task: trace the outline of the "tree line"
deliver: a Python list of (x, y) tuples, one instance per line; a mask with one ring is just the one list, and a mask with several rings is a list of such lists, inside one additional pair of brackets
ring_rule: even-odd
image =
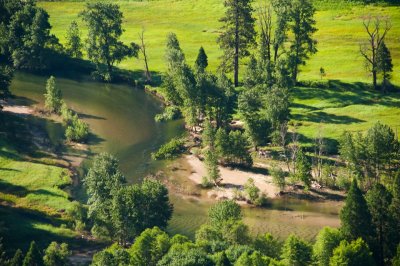
[(240, 206), (233, 201), (227, 200), (220, 201), (210, 208), (208, 214), (208, 222), (200, 227), (196, 232), (194, 241), (189, 239), (185, 236), (179, 234), (171, 236), (157, 227), (145, 229), (135, 240), (131, 247), (125, 247), (115, 244), (96, 254), (91, 265), (174, 265), (178, 266), (201, 265), (244, 265), (248, 266), (275, 265), (319, 265), (323, 266), (352, 265), (398, 265), (400, 261), (399, 229), (400, 197), (400, 173), (396, 177), (396, 181), (391, 191), (387, 190), (384, 186), (377, 184), (366, 194), (362, 193), (355, 179), (352, 183), (344, 206), (340, 213), (341, 226), (337, 228), (325, 227), (319, 232), (314, 243), (309, 242), (295, 235), (289, 235), (284, 242), (268, 233), (255, 237), (250, 235), (248, 226), (243, 223), (243, 216)]

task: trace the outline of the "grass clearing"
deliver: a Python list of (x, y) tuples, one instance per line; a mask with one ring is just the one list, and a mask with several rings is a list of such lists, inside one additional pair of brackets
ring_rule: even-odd
[(337, 140), (345, 130), (350, 131), (365, 131), (378, 121), (382, 123), (390, 125), (396, 132), (400, 127), (400, 98), (398, 93), (394, 93), (382, 94), (378, 92), (371, 91), (364, 88), (340, 83), (339, 86), (332, 86), (328, 88), (306, 88), (308, 87), (295, 88), (292, 94), (292, 105), (291, 110), (292, 120), (300, 124), (298, 132), (303, 136), (305, 141), (310, 143), (321, 131), (322, 136), (337, 144)]
[(71, 205), (68, 193), (62, 189), (71, 183), (69, 171), (63, 167), (57, 166), (58, 162), (47, 155), (38, 152), (32, 148), (32, 136), (27, 128), (36, 120), (31, 120), (27, 117), (16, 116), (9, 113), (1, 112), (0, 117), (2, 125), (0, 132), (0, 211), (1, 223), (0, 228), (3, 232), (5, 246), (11, 250), (18, 248), (28, 249), (30, 241), (34, 240), (43, 248), (53, 240), (71, 243), (77, 243), (77, 232), (67, 228), (68, 218), (65, 212)]
[[(369, 90), (363, 85), (371, 83), (371, 79), (364, 67), (364, 62), (359, 52), (359, 43), (367, 38), (362, 24), (363, 18), (369, 15), (387, 16), (391, 18), (392, 27), (385, 40), (392, 54), (394, 69), (392, 82), (400, 87), (400, 5), (367, 5), (348, 3), (341, 1), (325, 1), (315, 0), (317, 9), (316, 18), (318, 30), (315, 35), (318, 42), (318, 52), (310, 58), (302, 68), (299, 77), (300, 81), (321, 81), (319, 67), (325, 68), (326, 75), (322, 81), (329, 82), (329, 89), (305, 88), (296, 88), (293, 94), (292, 119), (301, 124), (299, 131), (305, 138), (306, 142), (310, 142), (320, 130), (328, 138), (335, 142), (344, 130), (358, 131), (367, 129), (377, 121), (388, 124), (396, 129), (399, 125), (397, 117), (400, 113), (400, 96), (396, 94), (383, 95)], [(164, 55), (166, 34), (174, 31), (178, 36), (182, 48), (190, 64), (193, 64), (200, 46), (204, 47), (208, 56), (210, 71), (216, 71), (221, 53), (216, 42), (220, 26), (219, 19), (223, 14), (223, 2), (218, 0), (182, 1), (169, 1), (160, 0), (143, 2), (129, 1), (118, 1), (125, 17), (123, 26), (126, 30), (122, 37), (123, 42), (138, 41), (138, 34), (144, 27), (151, 70), (158, 72), (165, 71)], [(38, 3), (49, 12), (53, 32), (64, 43), (67, 25), (73, 20), (77, 20), (85, 37), (86, 31), (77, 14), (84, 9), (85, 2), (42, 2)], [(131, 59), (122, 62), (119, 66), (124, 69), (139, 71), (143, 69), (143, 61), (135, 59)], [(241, 74), (245, 73), (243, 65)]]
[[(123, 26), (125, 31), (121, 39), (127, 43), (132, 41), (139, 42), (138, 33), (144, 28), (149, 58), (150, 70), (160, 72), (165, 70), (164, 56), (166, 35), (170, 32), (176, 33), (189, 63), (193, 65), (200, 45), (205, 48), (209, 61), (209, 68), (212, 72), (217, 69), (221, 52), (216, 41), (221, 26), (218, 20), (224, 15), (223, 1), (215, 0), (183, 1), (171, 1), (159, 0), (138, 2), (134, 1), (118, 1), (125, 18)], [(316, 5), (318, 9), (316, 16), (318, 30), (315, 35), (318, 42), (318, 53), (312, 56), (302, 70), (299, 77), (300, 80), (318, 80), (320, 66), (326, 70), (326, 79), (333, 79), (348, 82), (362, 82), (371, 83), (370, 78), (365, 70), (363, 60), (359, 53), (359, 43), (367, 38), (362, 23), (364, 17), (371, 15), (387, 16), (391, 17), (392, 27), (386, 40), (388, 46), (391, 51), (394, 65), (393, 81), (396, 85), (400, 86), (400, 25), (400, 6), (362, 5), (339, 3), (329, 1), (317, 1)], [(84, 38), (87, 32), (78, 15), (84, 8), (85, 2), (41, 2), (38, 4), (49, 12), (53, 32), (64, 44), (67, 28), (72, 20), (78, 21)], [(122, 62), (119, 66), (124, 69), (135, 70), (144, 70), (143, 60), (130, 59)], [(255, 6), (259, 5), (256, 1)]]

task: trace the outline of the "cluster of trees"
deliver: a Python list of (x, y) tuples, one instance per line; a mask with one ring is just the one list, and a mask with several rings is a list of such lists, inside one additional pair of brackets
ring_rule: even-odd
[(166, 100), (169, 104), (178, 108), (183, 115), (187, 126), (194, 128), (199, 125), (204, 118), (208, 118), (211, 121), (215, 121), (217, 127), (226, 126), (230, 121), (233, 111), (235, 101), (234, 99), (235, 93), (232, 85), (228, 78), (222, 74), (217, 76), (207, 71), (207, 58), (203, 48), (200, 49), (194, 68), (191, 68), (186, 62), (185, 56), (181, 48), (176, 35), (171, 32), (167, 37), (166, 61), (168, 69), (163, 80), (163, 87), (165, 90)]
[(1, 242), (0, 245), (0, 265), (9, 266), (64, 266), (69, 265), (68, 258), (71, 254), (66, 243), (59, 244), (56, 242), (51, 242), (49, 246), (42, 252), (39, 249), (35, 242), (36, 241), (32, 241), (29, 248), (27, 252), (24, 257), (23, 252), (19, 249), (17, 250), (12, 258), (7, 258)]
[(384, 181), (393, 182), (395, 173), (399, 169), (400, 155), (400, 145), (397, 134), (390, 127), (379, 122), (378, 122), (366, 132), (363, 134), (360, 132), (356, 133), (344, 132), (340, 140), (340, 147), (339, 151), (342, 159), (347, 163), (347, 167), (351, 175), (355, 176), (360, 180), (364, 182), (366, 186), (370, 187), (372, 183)]
[(49, 21), (49, 15), (44, 9), (37, 7), (35, 1), (5, 0), (0, 3), (1, 16), (0, 19), (0, 49), (2, 61), (8, 62), (9, 64), (18, 69), (35, 70), (42, 70), (49, 67), (51, 58), (55, 52), (60, 51), (61, 47), (56, 37), (50, 34), (51, 27)]
[(116, 240), (123, 246), (140, 234), (144, 229), (156, 226), (165, 228), (172, 215), (173, 206), (169, 201), (167, 188), (159, 181), (151, 179), (146, 179), (140, 184), (127, 185), (125, 178), (119, 170), (117, 159), (111, 155), (106, 153), (102, 153), (94, 158), (93, 163), (84, 181), (88, 196), (88, 218), (87, 225), (91, 225), (91, 230), (94, 235), (102, 238)]
[[(113, 77), (114, 65), (129, 57), (138, 57), (139, 49), (145, 53), (145, 44), (142, 33), (142, 47), (132, 42), (128, 46), (119, 40), (123, 32), (122, 25), (123, 15), (117, 4), (99, 2), (95, 3), (88, 3), (80, 15), (88, 30), (88, 35), (83, 42), (77, 21), (72, 21), (66, 33), (66, 44), (62, 46), (56, 36), (50, 34), (49, 14), (43, 9), (36, 6), (36, 2), (32, 0), (25, 1), (21, 0), (5, 0), (0, 2), (0, 57), (2, 65), (0, 72), (1, 81), (6, 83), (1, 85), (2, 92), (7, 89), (7, 80), (10, 80), (10, 68), (22, 69), (32, 71), (48, 70), (59, 66), (64, 57), (82, 58), (84, 50), (90, 61), (95, 64), (96, 70), (93, 75), (107, 81), (111, 81)], [(10, 65), (6, 69), (3, 64)], [(146, 60), (147, 72), (148, 73), (148, 65)]]
[[(314, 17), (315, 9), (310, 0), (298, 0), (294, 1), (278, 0), (272, 1), (272, 6), (262, 6), (259, 10), (260, 37), (259, 37), (262, 48), (262, 53), (260, 58), (263, 70), (266, 76), (271, 75), (275, 68), (279, 71), (280, 67), (285, 67), (294, 83), (297, 81), (297, 75), (299, 71), (299, 65), (305, 64), (305, 60), (312, 54), (316, 52), (316, 41), (313, 37), (313, 34), (316, 30)], [(253, 15), (254, 11), (251, 0), (226, 0), (223, 5), (226, 7), (225, 16), (219, 20), (224, 24), (221, 29), (222, 33), (217, 40), (223, 52), (221, 67), (224, 71), (234, 70), (234, 83), (236, 87), (239, 85), (239, 60), (250, 55), (249, 49), (256, 47), (256, 40), (255, 19)], [(272, 18), (273, 10), (276, 15), (275, 25), (273, 25)]]
[(178, 234), (171, 237), (157, 227), (145, 230), (129, 248), (114, 245), (98, 253), (94, 257), (92, 265), (174, 265), (178, 266), (193, 265), (235, 265), (242, 266), (280, 265), (284, 266), (289, 265), (366, 265), (397, 265), (400, 261), (400, 235), (399, 220), (400, 206), (400, 175), (398, 174), (391, 192), (381, 185), (376, 185), (364, 197), (355, 180), (352, 184), (345, 205), (340, 213), (341, 227), (337, 229), (328, 227), (322, 228), (313, 244), (292, 234), (283, 242), (269, 234), (252, 237), (247, 226), (243, 223), (241, 210), (239, 205), (233, 201), (226, 200), (218, 202), (210, 208), (208, 215), (208, 222), (200, 227), (195, 234), (195, 240), (191, 241), (187, 237)]
[(81, 142), (86, 140), (89, 134), (89, 128), (88, 124), (81, 120), (76, 113), (75, 113), (70, 109), (62, 98), (62, 93), (60, 89), (56, 85), (56, 80), (52, 75), (47, 81), (46, 85), (45, 100), (45, 105), (46, 109), (52, 113), (55, 113), (62, 116), (64, 123), (66, 127), (65, 135), (67, 140)]
[(360, 238), (368, 245), (373, 254), (373, 257), (377, 265), (387, 265), (392, 258), (396, 255), (396, 248), (400, 243), (400, 178), (400, 173), (398, 172), (390, 189), (381, 184), (377, 183), (364, 195), (359, 188), (355, 179), (353, 181), (347, 196), (345, 204), (340, 213), (340, 217), (342, 225), (340, 230), (343, 237), (348, 241), (354, 241)]

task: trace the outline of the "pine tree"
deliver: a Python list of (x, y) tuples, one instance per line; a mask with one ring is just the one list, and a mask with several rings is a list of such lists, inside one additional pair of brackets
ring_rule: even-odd
[(204, 70), (208, 65), (208, 58), (203, 47), (201, 46), (199, 50), (199, 52), (196, 60), (195, 63), (198, 68)]
[(316, 45), (317, 43), (315, 39), (313, 39), (313, 35), (317, 30), (315, 27), (316, 22), (314, 16), (316, 10), (311, 1), (309, 0), (294, 0), (291, 5), (290, 14), (291, 22), (289, 26), (293, 34), (293, 39), (291, 42), (289, 54), (289, 63), (291, 70), (291, 74), (294, 85), (297, 81), (297, 77), (299, 70), (299, 66), (305, 64), (305, 60), (309, 58), (310, 55), (317, 52)]
[(392, 191), (393, 198), (391, 204), (389, 208), (390, 213), (392, 217), (392, 221), (394, 221), (393, 228), (393, 232), (394, 232), (393, 236), (395, 244), (396, 243), (400, 243), (400, 171), (398, 171), (395, 176), (394, 183)]
[(8, 263), (9, 266), (18, 266), (22, 265), (24, 258), (22, 251), (19, 248), (15, 253), (13, 257)]
[(222, 57), (222, 62), (221, 67), (226, 70), (234, 70), (234, 84), (236, 88), (239, 83), (239, 60), (249, 55), (249, 48), (253, 47), (256, 43), (255, 36), (256, 38), (256, 32), (254, 27), (255, 21), (254, 17), (252, 15), (253, 9), (251, 4), (253, 0), (225, 0), (224, 5), (226, 9), (224, 17), (219, 21), (223, 23), (221, 30), (222, 34), (218, 37), (217, 41), (224, 53)]
[(59, 113), (62, 103), (62, 95), (61, 91), (57, 86), (56, 88), (56, 84), (54, 76), (51, 76), (47, 81), (46, 87), (45, 100), (45, 107), (51, 112)]
[(2, 239), (0, 239), (0, 265), (5, 265), (7, 261), (7, 259), (6, 255), (2, 241)]
[(40, 266), (44, 265), (43, 261), (42, 256), (39, 251), (36, 245), (35, 241), (32, 241), (30, 245), (30, 247), (23, 261), (23, 266)]
[(346, 239), (350, 241), (355, 240), (360, 237), (364, 239), (369, 244), (371, 240), (371, 235), (373, 235), (372, 217), (367, 205), (367, 203), (362, 193), (357, 184), (357, 181), (354, 179), (351, 185), (346, 198), (345, 204), (340, 213), (341, 227), (340, 229)]
[(389, 206), (392, 200), (392, 196), (388, 190), (381, 184), (377, 183), (367, 192), (366, 197), (368, 207), (371, 213), (372, 219), (372, 223), (374, 227), (376, 237), (374, 241), (374, 246), (369, 247), (374, 250), (374, 255), (379, 265), (384, 265), (384, 258), (389, 257), (390, 251), (396, 247), (392, 245), (392, 221), (391, 216), (389, 210)]
[(383, 40), (377, 51), (377, 67), (378, 71), (382, 73), (382, 79), (383, 77), (382, 84), (382, 88), (385, 92), (390, 84), (391, 74), (393, 71), (393, 67), (391, 55), (389, 50), (386, 45), (384, 41)]

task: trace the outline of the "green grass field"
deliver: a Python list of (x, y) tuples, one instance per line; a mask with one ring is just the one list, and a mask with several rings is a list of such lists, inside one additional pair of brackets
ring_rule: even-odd
[[(392, 54), (394, 69), (392, 82), (400, 87), (400, 6), (368, 6), (352, 4), (345, 4), (341, 1), (316, 1), (317, 11), (316, 16), (318, 30), (315, 36), (318, 41), (318, 52), (302, 67), (299, 79), (303, 81), (320, 81), (319, 70), (322, 66), (326, 72), (323, 82), (330, 80), (332, 85), (327, 89), (304, 88), (296, 89), (292, 95), (293, 102), (292, 111), (293, 120), (300, 122), (299, 132), (307, 138), (314, 138), (319, 130), (324, 136), (335, 140), (345, 130), (366, 130), (377, 120), (397, 128), (400, 124), (397, 118), (400, 112), (400, 96), (396, 94), (383, 95), (366, 90), (360, 83), (370, 83), (371, 79), (365, 69), (363, 60), (359, 53), (359, 45), (366, 37), (362, 23), (364, 17), (370, 15), (389, 16), (393, 25), (386, 40)], [(192, 65), (202, 44), (208, 55), (210, 71), (216, 71), (221, 53), (216, 42), (221, 24), (217, 21), (223, 14), (223, 1), (218, 0), (180, 1), (168, 1), (160, 0), (139, 2), (133, 1), (117, 1), (123, 11), (125, 32), (122, 38), (124, 42), (139, 41), (138, 34), (144, 27), (150, 62), (151, 71), (161, 72), (165, 70), (164, 57), (166, 35), (171, 31), (177, 34), (188, 61)], [(85, 6), (85, 2), (42, 2), (38, 3), (49, 12), (54, 34), (64, 43), (67, 26), (73, 20), (80, 22), (83, 38), (87, 31), (77, 15)], [(129, 59), (119, 65), (122, 69), (137, 70), (143, 69), (143, 61), (136, 59)], [(260, 3), (256, 2), (255, 7)]]
[[(189, 0), (175, 1), (160, 0), (139, 2), (133, 1), (117, 1), (125, 16), (123, 26), (125, 30), (122, 39), (126, 43), (139, 41), (138, 34), (143, 26), (147, 44), (151, 71), (165, 71), (164, 56), (166, 34), (170, 32), (176, 32), (189, 63), (193, 63), (201, 44), (205, 49), (209, 58), (210, 68), (213, 72), (218, 66), (221, 53), (216, 42), (220, 27), (219, 18), (224, 14), (223, 0), (203, 0), (193, 1)], [(370, 15), (390, 16), (392, 24), (392, 28), (387, 37), (386, 42), (392, 53), (393, 61), (395, 66), (393, 80), (395, 84), (400, 85), (400, 6), (370, 6), (343, 4), (332, 5), (333, 1), (324, 1), (317, 4), (318, 10), (316, 16), (318, 32), (314, 35), (318, 41), (318, 53), (313, 56), (302, 69), (300, 80), (319, 80), (319, 67), (324, 67), (326, 71), (326, 79), (335, 79), (347, 82), (371, 82), (365, 70), (363, 60), (359, 54), (359, 43), (367, 37), (362, 25), (363, 17)], [(42, 2), (38, 3), (49, 12), (52, 31), (61, 41), (65, 43), (65, 36), (69, 23), (73, 20), (77, 20), (81, 26), (83, 38), (86, 34), (86, 30), (77, 14), (84, 9), (85, 2)], [(143, 69), (143, 61), (136, 59), (129, 59), (120, 64), (121, 68), (133, 70)], [(258, 6), (257, 2), (253, 5)]]
[(10, 249), (22, 248), (26, 250), (30, 241), (35, 240), (42, 248), (54, 240), (72, 243), (76, 242), (77, 232), (67, 228), (68, 218), (65, 212), (72, 205), (67, 192), (62, 188), (72, 183), (68, 170), (63, 167), (58, 166), (58, 162), (47, 155), (32, 149), (30, 132), (26, 129), (31, 120), (6, 113), (1, 113), (0, 118), (2, 126), (0, 133), (0, 213), (1, 221), (0, 228), (3, 232), (5, 246)]

